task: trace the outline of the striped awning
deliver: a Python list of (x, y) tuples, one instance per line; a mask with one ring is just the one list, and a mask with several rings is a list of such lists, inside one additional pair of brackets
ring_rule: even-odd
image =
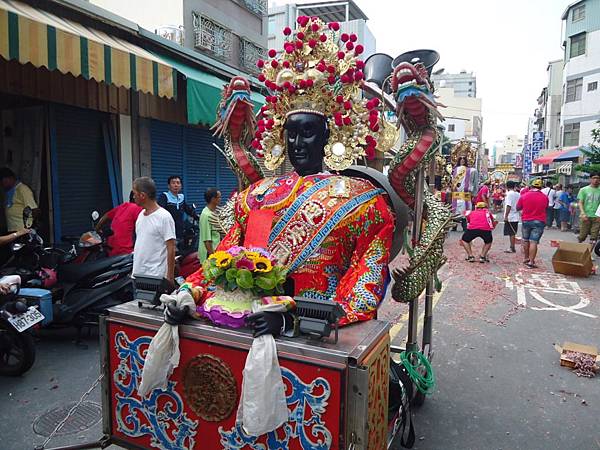
[(64, 74), (68, 73), (77, 76), (169, 98), (175, 97), (177, 75), (175, 69), (144, 49), (125, 41), (67, 19), (62, 18), (45, 11), (36, 9), (24, 3), (12, 0), (0, 0), (0, 56), (7, 60), (16, 60), (23, 64), (30, 63), (37, 67), (45, 67), (50, 70), (57, 70)]

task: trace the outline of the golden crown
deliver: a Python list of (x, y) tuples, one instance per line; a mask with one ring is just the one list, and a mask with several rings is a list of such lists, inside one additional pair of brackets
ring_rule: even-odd
[(259, 156), (264, 156), (266, 168), (275, 170), (285, 159), (284, 127), (286, 119), (290, 114), (304, 112), (321, 115), (327, 118), (330, 136), (325, 148), (324, 162), (331, 170), (344, 170), (362, 156), (373, 157), (379, 136), (380, 128), (379, 100), (375, 98), (367, 101), (361, 97), (360, 86), (364, 77), (364, 62), (358, 58), (364, 51), (363, 45), (357, 44), (357, 35), (338, 32), (340, 27), (337, 22), (325, 23), (316, 17), (299, 16), (297, 20), (298, 26), (294, 32), (288, 26), (282, 31), (286, 38), (282, 53), (270, 48), (267, 61), (259, 60), (257, 66), (262, 69), (258, 79), (264, 83), (270, 93), (266, 98), (267, 103), (261, 108), (261, 116), (257, 123), (258, 129), (252, 144)]

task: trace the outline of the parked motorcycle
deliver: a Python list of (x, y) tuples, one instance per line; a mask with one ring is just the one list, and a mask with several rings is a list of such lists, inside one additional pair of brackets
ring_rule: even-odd
[(20, 280), (19, 276), (3, 277), (2, 282), (10, 286), (11, 293), (0, 295), (0, 375), (11, 376), (17, 376), (23, 374), (31, 368), (35, 360), (35, 343), (30, 328), (45, 319), (43, 315), (35, 306), (28, 306), (24, 300), (18, 298)]
[(100, 217), (99, 211), (93, 211), (91, 214), (92, 229), (84, 233), (80, 236), (68, 235), (61, 236), (61, 241), (70, 245), (70, 249), (65, 254), (62, 262), (69, 263), (80, 263), (94, 261), (98, 259), (108, 257), (106, 238), (112, 234), (110, 227), (106, 230), (96, 231), (96, 226)]
[[(26, 287), (42, 287), (44, 282), (35, 276), (48, 272), (54, 274), (56, 282), (52, 287), (53, 307), (53, 326), (74, 326), (81, 330), (81, 326), (96, 324), (98, 316), (111, 307), (133, 299), (133, 284), (130, 275), (133, 264), (133, 255), (127, 255), (99, 258), (95, 260), (78, 263), (66, 256), (68, 252), (52, 247), (44, 248), (42, 239), (33, 229), (28, 238), (18, 242), (14, 250), (20, 255), (13, 260), (24, 265), (11, 268), (4, 267), (1, 271), (16, 270), (12, 273), (23, 273), (29, 276)], [(28, 216), (32, 211), (24, 211), (24, 224), (28, 224)]]
[[(197, 218), (189, 217), (185, 225), (183, 238), (178, 244), (176, 259), (176, 277), (183, 280), (193, 273), (200, 269), (200, 263), (198, 259), (197, 248), (198, 250), (198, 239), (199, 231)], [(194, 204), (191, 206), (196, 210), (196, 205)]]

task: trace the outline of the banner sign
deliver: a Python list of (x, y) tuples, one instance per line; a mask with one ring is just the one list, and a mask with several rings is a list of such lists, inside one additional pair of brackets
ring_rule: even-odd
[(533, 135), (531, 147), (531, 151), (532, 161), (538, 158), (541, 150), (544, 146), (544, 133), (543, 131), (539, 131), (537, 132), (533, 132)]
[(516, 154), (515, 159), (514, 168), (517, 169), (522, 169), (523, 167), (523, 155), (521, 152), (520, 154)]
[(529, 177), (532, 171), (531, 145), (532, 144), (527, 144), (524, 146), (523, 167), (523, 176), (524, 180), (529, 180)]

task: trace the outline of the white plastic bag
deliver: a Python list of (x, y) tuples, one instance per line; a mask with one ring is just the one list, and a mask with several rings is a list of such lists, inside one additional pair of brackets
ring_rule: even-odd
[[(142, 398), (156, 388), (166, 389), (167, 385), (168, 379), (175, 368), (178, 367), (180, 358), (178, 326), (169, 324), (165, 322), (154, 336), (147, 351), (140, 384), (138, 392)], [(195, 303), (190, 293), (186, 289), (174, 294), (163, 294), (160, 298), (161, 303), (166, 304), (175, 301), (178, 307), (189, 306), (192, 313), (195, 308)]]
[(259, 436), (274, 430), (289, 420), (289, 415), (285, 393), (285, 389), (278, 360), (275, 339), (270, 335), (264, 335), (254, 339), (252, 346), (248, 354), (243, 372), (242, 389), (237, 414), (237, 422), (241, 424), (245, 433), (252, 436)]

